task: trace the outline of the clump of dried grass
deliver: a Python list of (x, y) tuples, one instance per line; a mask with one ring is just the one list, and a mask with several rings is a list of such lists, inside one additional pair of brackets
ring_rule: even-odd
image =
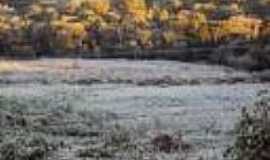
[(16, 71), (20, 68), (20, 65), (17, 63), (13, 61), (2, 61), (4, 60), (0, 61), (0, 73), (8, 73)]

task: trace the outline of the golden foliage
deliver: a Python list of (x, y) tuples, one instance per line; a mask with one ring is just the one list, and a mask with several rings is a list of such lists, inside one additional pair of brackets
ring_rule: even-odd
[(21, 17), (16, 15), (12, 12), (13, 10), (14, 9), (7, 6), (3, 5), (0, 4), (0, 25), (1, 23), (0, 27), (4, 29), (10, 29), (14, 27), (18, 27), (18, 28), (24, 25), (24, 22), (23, 22)]
[(146, 4), (145, 0), (123, 0), (123, 3), (128, 12), (132, 13), (137, 12), (145, 11), (146, 9)]
[(81, 6), (84, 1), (85, 0), (71, 0), (66, 4), (65, 8), (65, 12), (69, 14), (75, 14), (77, 11)]
[(149, 45), (150, 42), (151, 44), (151, 40), (153, 33), (151, 30), (140, 30), (137, 32), (138, 36), (138, 37), (140, 41), (143, 46)]
[(235, 13), (241, 13), (242, 11), (242, 10), (239, 5), (240, 4), (234, 3), (233, 3), (229, 5), (229, 8), (230, 12)]
[(162, 23), (163, 22), (168, 20), (170, 16), (169, 12), (165, 9), (161, 9), (158, 14), (159, 19)]
[(182, 6), (183, 6), (183, 1), (181, 0), (169, 0), (166, 5), (166, 8), (173, 9), (173, 10), (177, 9)]
[(180, 23), (176, 23), (177, 27), (181, 28), (182, 29), (190, 28), (190, 18), (188, 17), (191, 17), (189, 11), (181, 11), (177, 13), (176, 17), (176, 21)]
[(209, 27), (207, 26), (209, 25), (204, 25), (200, 28), (199, 32), (199, 36), (202, 42), (209, 42), (213, 40), (213, 38)]
[(162, 33), (162, 35), (164, 42), (168, 45), (172, 45), (177, 39), (176, 33), (173, 31), (166, 31)]
[(9, 23), (7, 18), (4, 16), (0, 16), (0, 31), (1, 33), (5, 32), (10, 29), (11, 29), (11, 27), (10, 23)]
[(32, 15), (41, 14), (43, 11), (43, 7), (42, 6), (37, 4), (34, 4), (30, 6), (29, 9), (28, 15)]
[(80, 10), (78, 14), (78, 17), (80, 22), (85, 24), (86, 26), (90, 26), (96, 23), (97, 22), (102, 20), (102, 16), (100, 16), (96, 14), (95, 13), (94, 11), (90, 10)]
[(135, 20), (135, 22), (141, 23), (145, 23), (148, 13), (146, 4), (145, 0), (123, 0), (124, 7), (128, 13), (132, 15), (134, 20)]
[(262, 24), (260, 31), (260, 36), (265, 37), (269, 37), (270, 35), (270, 22), (265, 22), (267, 23)]
[(100, 15), (104, 15), (108, 13), (110, 9), (111, 6), (110, 1), (111, 0), (86, 0), (83, 2), (83, 6), (84, 5), (88, 8), (92, 10), (96, 13)]
[(155, 10), (152, 8), (150, 8), (147, 13), (147, 19), (149, 20), (153, 20), (155, 17)]
[[(80, 45), (81, 45), (82, 41), (85, 37), (87, 34), (85, 27), (82, 23), (78, 22), (70, 22), (63, 20), (52, 21), (52, 27), (56, 35), (55, 39), (57, 43), (55, 43), (60, 45), (58, 47), (65, 49), (74, 49)], [(62, 19), (66, 19), (68, 18), (64, 18)]]
[[(0, 39), (4, 43), (8, 42), (12, 47), (22, 43), (20, 42), (30, 40), (26, 38), (38, 37), (43, 41), (47, 42), (47, 39), (51, 39), (56, 48), (70, 49), (74, 49), (80, 45), (85, 39), (90, 38), (86, 30), (93, 28), (97, 29), (102, 38), (108, 36), (105, 43), (116, 44), (109, 42), (114, 40), (116, 34), (119, 34), (121, 41), (116, 43), (138, 42), (143, 46), (154, 41), (159, 42), (163, 40), (165, 44), (178, 44), (174, 42), (181, 40), (190, 40), (199, 39), (204, 42), (211, 41), (217, 41), (234, 37), (244, 37), (250, 39), (270, 34), (270, 25), (266, 26), (262, 29), (262, 20), (245, 16), (231, 16), (243, 13), (244, 8), (240, 5), (239, 1), (235, 1), (228, 3), (223, 3), (217, 0), (205, 1), (197, 1), (169, 0), (161, 5), (155, 5), (147, 0), (68, 0), (65, 6), (51, 6), (40, 3), (36, 3), (30, 6), (26, 14), (23, 16), (15, 12), (14, 9), (0, 4)], [(44, 24), (46, 30), (43, 34), (38, 31), (34, 32), (32, 26), (36, 26), (33, 24)], [(229, 18), (226, 20), (216, 19), (218, 18)], [(46, 43), (44, 48), (51, 45)], [(34, 48), (39, 48), (33, 43)], [(155, 32), (160, 33), (155, 35)], [(158, 43), (153, 43), (158, 46)]]
[[(28, 21), (23, 20), (20, 16), (9, 14), (3, 13), (5, 14), (0, 14), (0, 40), (10, 47), (14, 47), (14, 44), (24, 43), (22, 42), (28, 40), (26, 39), (24, 30), (29, 26)], [(6, 47), (8, 46), (3, 46)]]
[(254, 38), (258, 37), (259, 33), (259, 29), (262, 23), (262, 21), (257, 19), (243, 16), (236, 16), (234, 17), (229, 18), (231, 19), (225, 20), (220, 22), (218, 28), (218, 32), (215, 34), (218, 34), (218, 37), (230, 37), (231, 35), (235, 35), (242, 36), (246, 38)]
[(178, 27), (185, 30), (198, 30), (202, 25), (207, 24), (207, 19), (205, 15), (198, 12), (186, 10), (181, 10), (183, 11), (178, 12), (176, 16), (177, 20), (178, 23), (176, 23), (177, 27)]
[(197, 29), (198, 29), (203, 25), (207, 24), (208, 21), (206, 16), (204, 14), (200, 13), (195, 13), (194, 16), (192, 16), (191, 22), (194, 28)]
[(213, 3), (209, 2), (211, 3), (198, 3), (194, 4), (193, 9), (194, 7), (194, 10), (199, 12), (202, 13), (203, 13), (208, 16), (212, 14), (217, 8), (217, 6)]

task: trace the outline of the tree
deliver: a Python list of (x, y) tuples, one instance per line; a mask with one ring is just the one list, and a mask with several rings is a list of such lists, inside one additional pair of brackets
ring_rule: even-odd
[(213, 3), (195, 3), (193, 7), (194, 10), (204, 14), (208, 17), (212, 17), (210, 16), (217, 10), (217, 6)]
[(215, 33), (219, 35), (217, 37), (223, 38), (221, 37), (229, 38), (232, 36), (238, 36), (243, 38), (252, 39), (257, 38), (259, 35), (259, 28), (261, 27), (262, 21), (258, 19), (254, 18), (250, 18), (245, 16), (234, 16), (236, 17), (231, 17), (231, 18), (227, 20), (221, 21), (218, 27), (218, 31), (219, 32)]
[(208, 25), (203, 25), (199, 30), (199, 35), (202, 42), (208, 42), (212, 41), (212, 37), (211, 32)]
[(67, 4), (65, 5), (65, 9), (64, 9), (67, 14), (76, 14), (76, 13), (79, 9), (84, 1), (85, 0), (69, 0)]
[(7, 51), (15, 53), (22, 52), (26, 53), (30, 53), (31, 47), (29, 43), (27, 44), (28, 41), (27, 30), (29, 26), (29, 21), (17, 15), (13, 12), (11, 12), (13, 8), (10, 8), (6, 6), (7, 7), (2, 8), (0, 14), (0, 42), (1, 48), (3, 52)]
[(53, 43), (55, 48), (58, 49), (65, 51), (73, 50), (79, 48), (81, 48), (83, 44), (83, 40), (84, 40), (87, 34), (85, 27), (82, 23), (78, 22), (70, 22), (66, 21), (64, 19), (62, 20), (53, 21), (52, 24), (52, 30), (55, 36), (52, 37), (52, 41), (56, 42), (54, 43)]
[(168, 30), (170, 31), (166, 31), (162, 33), (162, 36), (164, 44), (168, 46), (172, 46), (174, 42), (178, 41), (177, 40), (177, 35), (174, 31)]
[(46, 22), (48, 23), (53, 20), (57, 19), (59, 16), (59, 14), (56, 8), (40, 4), (34, 4), (30, 6), (28, 10), (30, 10), (26, 13), (26, 17), (27, 17), (35, 21), (36, 22)]
[(136, 22), (143, 23), (146, 21), (147, 13), (147, 6), (145, 0), (123, 0), (124, 8), (126, 13), (131, 14)]
[(92, 10), (96, 13), (100, 15), (104, 15), (107, 14), (111, 7), (110, 0), (86, 0), (81, 4), (86, 7), (87, 7), (87, 8)]
[(153, 34), (151, 30), (146, 30), (146, 29), (144, 30), (138, 30), (137, 33), (138, 39), (141, 46), (145, 48), (153, 46), (152, 45), (151, 39)]

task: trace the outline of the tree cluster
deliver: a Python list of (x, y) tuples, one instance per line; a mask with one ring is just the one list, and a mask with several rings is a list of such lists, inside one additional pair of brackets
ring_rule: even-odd
[[(37, 53), (54, 54), (58, 53), (62, 54), (72, 52), (80, 53), (100, 50), (105, 49), (131, 49), (138, 48), (143, 49), (154, 48), (166, 48), (177, 47), (181, 42), (196, 43), (208, 43), (213, 44), (225, 42), (234, 39), (254, 40), (267, 37), (270, 33), (269, 24), (267, 20), (269, 12), (262, 13), (261, 8), (270, 7), (269, 1), (265, 0), (252, 1), (246, 0), (232, 0), (228, 1), (216, 0), (167, 0), (163, 1), (153, 0), (70, 0), (66, 1), (56, 0), (52, 1), (47, 0), (31, 1), (24, 1), (22, 7), (14, 1), (3, 1), (0, 6), (0, 38), (1, 54), (10, 53)], [(254, 7), (255, 5), (258, 9), (257, 13)]]

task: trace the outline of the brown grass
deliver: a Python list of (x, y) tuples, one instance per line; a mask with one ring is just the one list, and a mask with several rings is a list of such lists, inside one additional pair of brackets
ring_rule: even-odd
[(40, 62), (32, 61), (24, 61), (6, 60), (0, 60), (0, 74), (5, 74), (17, 72), (37, 72), (48, 71), (52, 70), (56, 68), (59, 70), (64, 70), (64, 71), (72, 69), (78, 69), (79, 67), (76, 61), (72, 61), (66, 60), (68, 61), (62, 61), (61, 64), (53, 63), (48, 64)]
[(13, 61), (7, 61), (1, 60), (0, 63), (0, 73), (8, 73), (12, 72), (17, 71), (22, 67), (21, 65)]

